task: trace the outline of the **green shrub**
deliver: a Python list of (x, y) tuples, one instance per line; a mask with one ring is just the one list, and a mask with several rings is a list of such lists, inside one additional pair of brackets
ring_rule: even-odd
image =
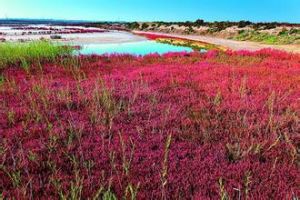
[(131, 22), (133, 23), (128, 23), (128, 25), (127, 25), (129, 29), (133, 30), (134, 29), (139, 29), (140, 27), (139, 23), (137, 22)]
[(278, 34), (278, 36), (285, 36), (289, 34), (289, 31), (285, 28), (283, 28)]
[(252, 24), (250, 21), (242, 21), (238, 22), (238, 28), (243, 28)]
[(300, 29), (297, 29), (293, 28), (289, 30), (289, 34), (300, 34)]
[(195, 25), (198, 27), (205, 25), (205, 21), (201, 19), (199, 19), (195, 21)]
[[(241, 41), (250, 41), (261, 42), (267, 44), (290, 44), (297, 43), (297, 42), (299, 39), (300, 35), (295, 33), (297, 33), (297, 31), (291, 31), (292, 29), (289, 31), (286, 29), (284, 29), (276, 35), (257, 31), (244, 31), (246, 30), (239, 31), (238, 35), (234, 37), (233, 38), (233, 39)], [(292, 32), (293, 34), (290, 33)]]
[(186, 34), (190, 34), (195, 32), (195, 29), (194, 31), (193, 27), (190, 26), (186, 28), (185, 31)]
[(143, 30), (148, 28), (149, 26), (149, 24), (145, 23), (143, 23), (141, 29)]

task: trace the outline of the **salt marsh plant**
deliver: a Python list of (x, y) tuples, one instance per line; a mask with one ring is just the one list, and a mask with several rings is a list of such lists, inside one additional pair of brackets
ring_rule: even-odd
[(36, 66), (29, 66), (29, 73), (20, 67), (19, 61), (1, 69), (1, 73), (5, 80), (0, 84), (0, 193), (3, 199), (59, 199), (229, 199), (296, 199), (300, 197), (299, 150), (300, 116), (300, 86), (299, 55), (265, 49), (257, 52), (210, 51), (206, 53), (170, 53), (163, 55), (154, 54), (145, 56), (119, 55), (87, 56), (60, 56), (43, 64), (42, 70), (32, 70)]

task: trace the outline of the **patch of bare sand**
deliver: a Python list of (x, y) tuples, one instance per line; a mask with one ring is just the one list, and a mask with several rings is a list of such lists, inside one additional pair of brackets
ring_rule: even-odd
[(186, 39), (205, 42), (213, 44), (222, 46), (232, 50), (244, 50), (255, 51), (266, 48), (270, 48), (280, 50), (282, 50), (295, 53), (300, 53), (300, 45), (270, 45), (253, 42), (243, 41), (236, 41), (232, 40), (213, 37), (207, 36), (192, 35), (172, 34), (168, 34), (156, 32), (152, 32), (134, 31), (134, 33), (144, 33), (157, 34), (161, 35), (170, 36)]
[(73, 36), (66, 36), (64, 42), (70, 44), (80, 45), (91, 44), (107, 44), (135, 42), (141, 41), (145, 41), (146, 39), (137, 35), (127, 32), (114, 31), (110, 31), (110, 32), (101, 33), (97, 34), (92, 34), (88, 35), (80, 34)]
[(64, 34), (57, 34), (63, 39), (51, 39), (51, 35), (49, 34), (24, 35), (18, 34), (12, 35), (14, 34), (8, 35), (1, 36), (7, 41), (31, 41), (45, 39), (53, 41), (60, 42), (65, 44), (78, 45), (94, 44), (123, 43), (143, 41), (147, 40), (145, 38), (128, 32), (118, 31), (107, 31), (109, 32), (97, 33), (86, 33)]

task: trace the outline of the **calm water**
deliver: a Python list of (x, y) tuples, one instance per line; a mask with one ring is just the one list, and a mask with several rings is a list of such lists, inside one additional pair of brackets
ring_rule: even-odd
[(123, 54), (127, 54), (144, 55), (152, 53), (156, 53), (163, 54), (169, 52), (192, 52), (193, 50), (192, 48), (186, 47), (177, 46), (166, 44), (158, 43), (154, 41), (140, 41), (138, 42), (125, 43), (115, 44), (93, 44), (83, 45), (81, 50), (79, 50), (79, 53), (84, 55), (95, 54), (110, 54), (114, 53)]

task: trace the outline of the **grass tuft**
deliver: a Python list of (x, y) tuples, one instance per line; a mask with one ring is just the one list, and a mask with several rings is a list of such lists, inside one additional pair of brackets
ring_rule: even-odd
[(45, 62), (54, 62), (57, 57), (64, 55), (70, 55), (73, 51), (71, 47), (63, 46), (49, 42), (45, 41), (34, 41), (36, 42), (20, 43), (14, 43), (8, 42), (0, 44), (0, 70), (9, 67), (14, 66), (21, 67), (27, 70), (33, 65), (39, 65)]

